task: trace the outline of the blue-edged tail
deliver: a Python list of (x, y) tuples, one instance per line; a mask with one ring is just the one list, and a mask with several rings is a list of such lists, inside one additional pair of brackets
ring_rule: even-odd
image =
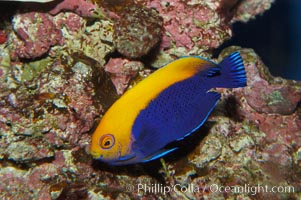
[(241, 57), (239, 52), (234, 52), (225, 58), (219, 63), (217, 67), (211, 68), (208, 72), (207, 76), (210, 77), (215, 78), (216, 80), (212, 82), (212, 86), (215, 87), (228, 88), (232, 88), (245, 87), (247, 84), (246, 74), (242, 58)]

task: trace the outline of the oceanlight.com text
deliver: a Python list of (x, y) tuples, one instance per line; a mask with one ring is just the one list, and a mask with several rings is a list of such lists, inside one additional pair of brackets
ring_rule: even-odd
[(208, 186), (203, 187), (199, 187), (198, 185), (191, 184), (183, 186), (184, 185), (177, 184), (170, 186), (165, 185), (161, 184), (137, 184), (136, 186), (132, 185), (127, 185), (125, 189), (129, 192), (133, 192), (135, 191), (139, 193), (160, 194), (167, 194), (174, 191), (185, 193), (189, 192), (190, 193), (202, 193), (206, 192), (219, 193), (230, 193), (241, 194), (245, 193), (246, 194), (255, 195), (259, 193), (294, 193), (296, 189), (292, 186), (272, 186), (257, 184), (259, 185), (252, 185), (246, 184), (242, 186), (224, 186), (216, 184), (212, 184)]

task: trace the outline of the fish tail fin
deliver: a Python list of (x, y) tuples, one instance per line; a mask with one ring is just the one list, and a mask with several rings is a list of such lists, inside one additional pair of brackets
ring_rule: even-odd
[[(214, 83), (216, 83), (215, 87), (234, 88), (243, 87), (247, 85), (246, 74), (242, 58), (241, 57), (239, 52), (235, 52), (225, 58), (218, 64), (219, 68), (219, 72), (220, 74), (218, 77), (219, 80)], [(209, 76), (214, 76), (214, 72), (209, 72)], [(213, 71), (217, 68), (212, 68)]]
[(219, 65), (220, 65), (221, 69), (221, 74), (222, 78), (226, 80), (225, 83), (224, 87), (232, 88), (243, 87), (247, 85), (246, 74), (242, 58), (241, 57), (239, 52), (234, 52), (222, 60)]

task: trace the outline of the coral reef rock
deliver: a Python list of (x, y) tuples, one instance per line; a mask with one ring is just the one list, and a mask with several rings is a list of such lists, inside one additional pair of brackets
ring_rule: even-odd
[(162, 33), (162, 28), (163, 23), (162, 19), (158, 14), (156, 10), (140, 6), (133, 6), (126, 8), (121, 16), (114, 25), (114, 39), (113, 41), (116, 48), (120, 53), (130, 58), (135, 58), (140, 57), (145, 55), (160, 41)]
[(51, 16), (47, 14), (34, 12), (24, 13), (15, 15), (13, 19), (13, 28), (17, 35), (20, 40), (17, 42), (16, 52), (20, 58), (27, 58), (27, 59), (40, 57), (46, 53), (49, 49), (52, 46), (60, 44), (62, 38), (62, 34), (59, 28), (54, 24)]
[[(152, 72), (147, 67), (160, 67), (181, 56), (196, 55), (211, 57), (211, 50), (216, 48), (232, 36), (231, 24), (236, 21), (247, 21), (268, 9), (273, 1), (248, 0), (162, 1), (157, 0), (113, 1), (100, 1), (114, 8), (106, 12), (98, 0), (66, 0), (40, 5), (19, 3), (15, 13), (11, 17), (2, 17), (0, 35), (0, 199), (53, 199), (228, 199), (301, 199), (301, 107), (301, 83), (272, 76), (257, 54), (251, 49), (232, 47), (223, 50), (216, 62), (234, 51), (239, 51), (244, 61), (247, 74), (248, 86), (244, 88), (228, 89), (216, 88), (223, 96), (206, 123), (197, 132), (178, 142), (179, 150), (164, 157), (164, 160), (128, 166), (114, 167), (92, 160), (88, 153), (91, 133), (106, 110), (124, 91)], [(124, 46), (127, 53), (123, 53), (116, 40), (127, 40), (135, 31), (140, 37), (129, 47)], [(117, 5), (135, 6), (141, 10), (124, 13), (126, 9)], [(123, 25), (129, 17), (134, 22), (139, 19), (138, 25), (129, 24), (130, 31)], [(116, 49), (128, 58), (116, 53)]]
[(142, 62), (136, 61), (131, 61), (127, 59), (115, 58), (111, 58), (108, 62), (104, 67), (106, 72), (110, 73), (112, 78), (111, 78), (113, 83), (115, 86), (116, 90), (119, 95), (123, 94), (129, 83), (132, 78), (138, 75), (138, 72), (143, 69), (144, 66)]

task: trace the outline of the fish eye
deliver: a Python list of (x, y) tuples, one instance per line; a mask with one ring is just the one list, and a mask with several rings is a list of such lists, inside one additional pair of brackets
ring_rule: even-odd
[(109, 149), (114, 145), (115, 141), (115, 139), (113, 135), (111, 134), (107, 134), (103, 135), (101, 138), (100, 136), (99, 142), (99, 146), (103, 149)]

